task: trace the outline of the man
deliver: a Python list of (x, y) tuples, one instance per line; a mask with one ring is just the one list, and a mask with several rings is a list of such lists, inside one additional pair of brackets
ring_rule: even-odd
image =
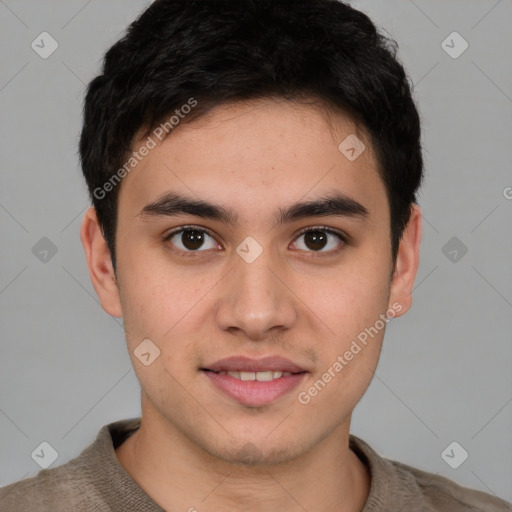
[(81, 234), (92, 282), (106, 313), (123, 319), (130, 356), (141, 385), (142, 419), (124, 420), (103, 427), (96, 441), (72, 461), (0, 490), (0, 510), (268, 511), (272, 510), (328, 512), (512, 510), (510, 505), (495, 497), (459, 486), (450, 480), (380, 457), (370, 446), (350, 433), (351, 414), (369, 385), (378, 362), (386, 324), (410, 309), (421, 241), (421, 212), (415, 200), (423, 172), (419, 119), (402, 66), (397, 62), (391, 42), (380, 36), (367, 16), (336, 0), (157, 0), (132, 24), (126, 36), (107, 52), (102, 74), (89, 83), (80, 148), (82, 165), (93, 203), (83, 219)]

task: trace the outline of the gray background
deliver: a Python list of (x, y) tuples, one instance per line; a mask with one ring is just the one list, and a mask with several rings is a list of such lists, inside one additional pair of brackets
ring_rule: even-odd
[[(512, 118), (511, 1), (362, 0), (353, 2), (399, 42), (401, 58), (413, 83), (423, 122), (426, 169), (426, 181), (418, 201), (425, 215), (421, 259), (411, 312), (388, 326), (382, 357), (372, 385), (355, 412), (352, 432), (366, 440), (380, 453), (512, 501), (512, 342), (511, 215), (512, 197)], [(108, 422), (140, 415), (139, 388), (126, 350), (121, 322), (103, 313), (90, 283), (79, 237), (80, 219), (89, 203), (79, 167), (77, 150), (84, 85), (98, 73), (101, 56), (148, 2), (140, 0), (78, 0), (54, 1), (0, 0), (0, 150), (2, 165), (0, 189), (0, 316), (0, 486), (36, 474), (40, 468), (30, 456), (42, 441), (48, 441), (59, 454), (54, 466), (64, 463), (93, 441), (99, 428)], [(48, 59), (42, 59), (30, 46), (42, 31), (48, 31), (60, 46)], [(454, 440), (470, 454), (458, 470), (449, 467), (440, 454)], [(440, 43), (455, 30), (469, 43), (469, 48), (456, 59), (448, 55)], [(37, 256), (31, 250), (45, 236), (53, 242), (58, 253)], [(448, 42), (457, 51), (461, 41)]]

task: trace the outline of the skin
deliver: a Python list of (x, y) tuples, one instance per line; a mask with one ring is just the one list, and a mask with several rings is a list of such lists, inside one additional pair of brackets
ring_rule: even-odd
[[(370, 383), (379, 359), (384, 328), (305, 406), (296, 397), (315, 383), (360, 334), (396, 303), (402, 306), (396, 317), (410, 309), (412, 289), (418, 266), (421, 235), (421, 211), (415, 204), (400, 244), (396, 266), (391, 257), (389, 205), (367, 136), (343, 113), (328, 113), (318, 106), (267, 99), (222, 105), (200, 119), (180, 125), (124, 178), (120, 188), (117, 236), (117, 277), (113, 270), (110, 255), (92, 207), (84, 216), (81, 232), (91, 279), (105, 312), (123, 318), (130, 357), (141, 386), (142, 427), (116, 450), (117, 458), (134, 480), (165, 510), (227, 511), (242, 509), (249, 512), (276, 510), (320, 512), (361, 511), (370, 489), (370, 474), (348, 445), (351, 414)], [(287, 358), (309, 371), (297, 389), (262, 407), (243, 406), (217, 390), (199, 369), (224, 357), (240, 354), (256, 358), (276, 354)], [(237, 225), (191, 216), (140, 216), (142, 208), (170, 190), (232, 208), (240, 217)], [(367, 218), (331, 216), (311, 217), (276, 226), (274, 212), (297, 201), (312, 200), (335, 190), (361, 202), (370, 211)], [(211, 230), (215, 238), (206, 236), (204, 250), (187, 257), (179, 236), (163, 242), (166, 233), (188, 224)], [(311, 249), (300, 229), (323, 225), (351, 236), (346, 245), (331, 234), (327, 246), (320, 252)], [(341, 141), (354, 132), (367, 148), (353, 163), (337, 149)], [(250, 265), (237, 254), (236, 247), (249, 235), (264, 249), (261, 255)], [(150, 366), (144, 366), (132, 353), (148, 337), (162, 352)]]

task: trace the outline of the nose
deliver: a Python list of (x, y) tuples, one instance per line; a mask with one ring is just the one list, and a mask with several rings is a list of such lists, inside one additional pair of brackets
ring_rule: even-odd
[(256, 260), (249, 263), (235, 254), (232, 269), (227, 275), (222, 284), (222, 289), (215, 308), (216, 322), (220, 329), (241, 337), (255, 341), (266, 339), (271, 334), (275, 334), (280, 331), (290, 329), (297, 320), (297, 313), (296, 296), (287, 279), (288, 274), (282, 265), (271, 255), (271, 251), (264, 251)]

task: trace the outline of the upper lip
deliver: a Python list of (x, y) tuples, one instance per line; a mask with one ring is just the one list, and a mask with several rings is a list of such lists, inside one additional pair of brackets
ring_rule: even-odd
[(269, 356), (259, 359), (255, 359), (244, 356), (233, 356), (219, 360), (200, 369), (210, 370), (215, 372), (226, 371), (245, 371), (249, 372), (272, 371), (278, 371), (296, 373), (305, 372), (306, 370), (298, 365), (287, 359), (279, 356)]

